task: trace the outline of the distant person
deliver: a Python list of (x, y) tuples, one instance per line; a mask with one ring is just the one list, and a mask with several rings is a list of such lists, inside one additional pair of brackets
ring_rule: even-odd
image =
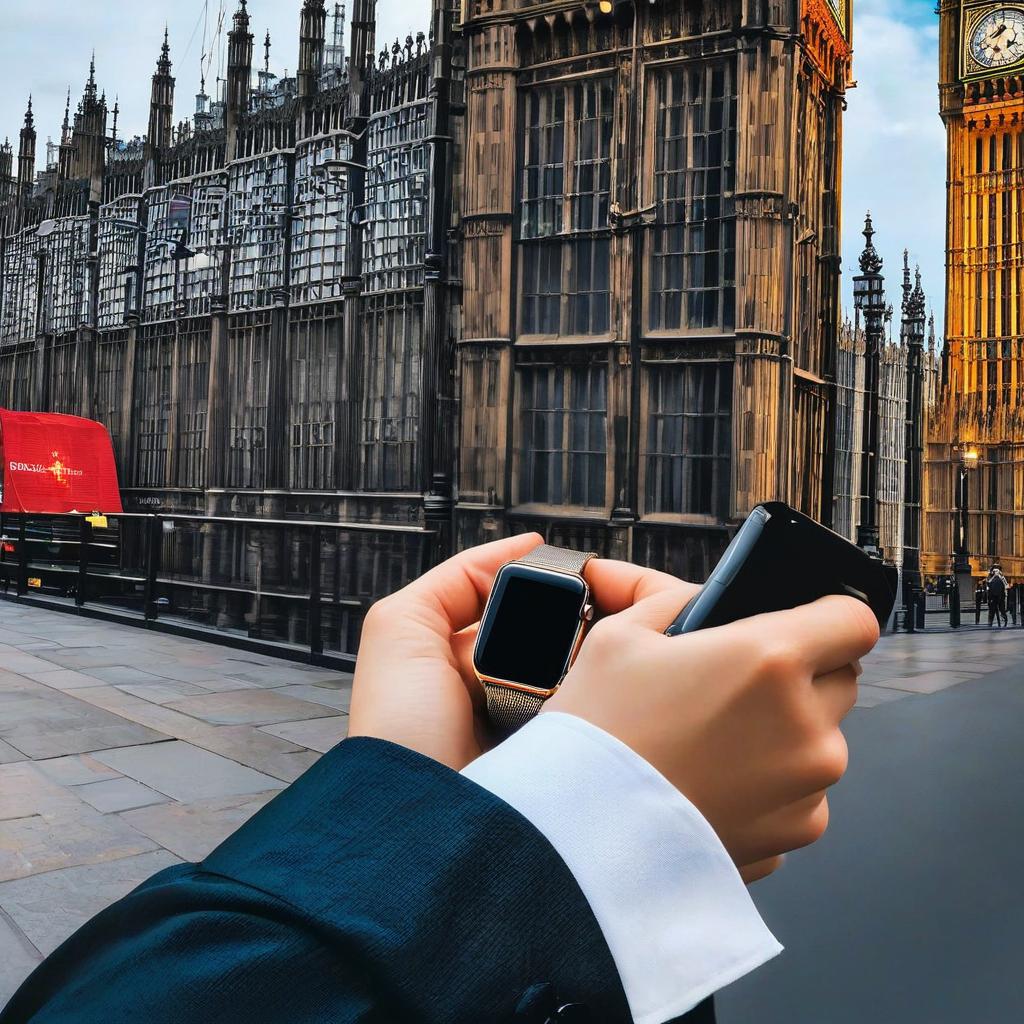
[(1002, 627), (1006, 627), (1008, 623), (1007, 608), (1007, 599), (1008, 583), (999, 566), (993, 564), (985, 582), (988, 599), (988, 622), (991, 629), (994, 620), (998, 620)]
[(940, 579), (938, 586), (938, 592), (941, 598), (942, 606), (943, 609), (949, 608), (948, 607), (950, 588), (950, 581), (948, 577), (944, 576)]

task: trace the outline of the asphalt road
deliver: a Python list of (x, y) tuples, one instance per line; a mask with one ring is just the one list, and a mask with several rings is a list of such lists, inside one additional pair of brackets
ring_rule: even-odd
[(852, 767), (832, 797), (832, 824), (825, 838), (814, 847), (791, 856), (782, 871), (754, 887), (755, 901), (787, 952), (718, 996), (720, 1024), (1016, 1024), (1024, 1018), (1024, 668), (1019, 665), (939, 693), (854, 712), (847, 725)]

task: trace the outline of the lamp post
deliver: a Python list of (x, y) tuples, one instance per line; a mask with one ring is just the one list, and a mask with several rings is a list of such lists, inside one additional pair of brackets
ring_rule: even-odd
[(905, 251), (904, 271), (905, 275), (902, 331), (907, 353), (907, 384), (905, 430), (906, 455), (904, 489), (903, 592), (909, 631), (914, 629), (923, 585), (920, 558), (922, 523), (924, 424), (924, 370), (923, 365), (926, 301), (922, 287), (920, 268), (916, 274), (916, 286), (910, 290), (909, 260)]
[(973, 602), (973, 578), (968, 541), (969, 506), (968, 497), (969, 472), (980, 464), (980, 456), (978, 450), (966, 445), (956, 444), (953, 449), (958, 457), (954, 464), (956, 472), (953, 559), (953, 572), (962, 603)]
[(874, 557), (881, 557), (878, 517), (879, 401), (880, 355), (887, 309), (882, 271), (883, 261), (873, 245), (874, 228), (868, 212), (863, 233), (866, 244), (859, 261), (861, 274), (853, 279), (855, 308), (863, 315), (865, 328), (865, 375), (861, 473), (860, 522), (858, 528), (857, 545)]

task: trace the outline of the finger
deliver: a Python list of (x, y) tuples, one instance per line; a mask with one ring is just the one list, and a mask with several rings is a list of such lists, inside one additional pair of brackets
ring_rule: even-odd
[(838, 725), (854, 708), (858, 695), (857, 672), (851, 664), (834, 672), (815, 678), (813, 682), (814, 688), (829, 723)]
[(458, 632), (479, 620), (497, 572), (505, 564), (523, 557), (544, 541), (539, 535), (531, 533), (508, 538), (466, 550), (428, 572), (396, 595), (392, 600), (428, 608), (441, 614), (449, 632)]
[(454, 656), (456, 666), (470, 690), (471, 694), (477, 693), (482, 702), (483, 692), (476, 675), (473, 665), (473, 653), (479, 628), (475, 624), (454, 635), (451, 640), (451, 649)]
[(750, 885), (771, 875), (781, 868), (785, 862), (785, 856), (775, 856), (740, 868), (740, 875), (745, 884)]
[(591, 588), (597, 608), (603, 615), (613, 615), (633, 606), (651, 595), (675, 588), (682, 588), (687, 592), (695, 592), (700, 589), (671, 575), (625, 562), (605, 559), (593, 559), (586, 567), (585, 576)]
[(878, 624), (868, 606), (855, 598), (840, 596), (828, 596), (808, 605), (752, 618), (745, 622), (722, 627), (723, 631), (741, 629), (757, 631), (766, 649), (777, 649), (780, 644), (796, 653), (814, 676), (823, 676), (851, 664), (871, 651), (879, 639)]
[(701, 588), (676, 580), (672, 586), (641, 600), (637, 603), (614, 617), (614, 621), (663, 633)]
[(826, 831), (829, 821), (829, 807), (827, 797), (822, 791), (790, 804), (762, 818), (746, 829), (738, 843), (729, 847), (740, 863), (755, 863), (782, 855), (811, 845), (819, 840)]

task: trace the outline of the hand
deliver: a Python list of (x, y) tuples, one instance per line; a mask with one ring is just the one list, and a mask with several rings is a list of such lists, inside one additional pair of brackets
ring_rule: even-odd
[[(472, 668), (472, 652), (479, 621), (497, 571), (505, 564), (524, 556), (544, 540), (536, 533), (502, 540), (462, 552), (397, 593), (378, 602), (370, 610), (364, 624), (354, 681), (349, 736), (372, 736), (406, 746), (459, 771), (491, 746), (494, 742), (487, 724), (483, 691)], [(665, 574), (614, 561), (591, 560), (585, 572), (599, 614), (613, 615), (654, 594), (671, 592), (676, 614), (699, 589)]]
[(803, 608), (766, 615), (673, 639), (662, 634), (680, 609), (675, 594), (665, 592), (648, 598), (595, 626), (560, 691), (545, 705), (545, 710), (566, 712), (584, 718), (623, 741), (664, 775), (703, 813), (749, 882), (772, 872), (784, 853), (811, 844), (823, 835), (828, 823), (827, 789), (846, 773), (848, 751), (839, 724), (855, 704), (857, 688), (855, 663), (877, 643), (879, 629), (867, 606), (851, 598), (830, 597)]
[(501, 540), (465, 551), (430, 571), (400, 591), (377, 602), (367, 614), (363, 628), (353, 687), (349, 736), (372, 736), (406, 746), (460, 771), (491, 745), (484, 718), (482, 689), (473, 672), (471, 658), (474, 635), (495, 576), (500, 567), (523, 556), (544, 541), (539, 535), (530, 534)]

